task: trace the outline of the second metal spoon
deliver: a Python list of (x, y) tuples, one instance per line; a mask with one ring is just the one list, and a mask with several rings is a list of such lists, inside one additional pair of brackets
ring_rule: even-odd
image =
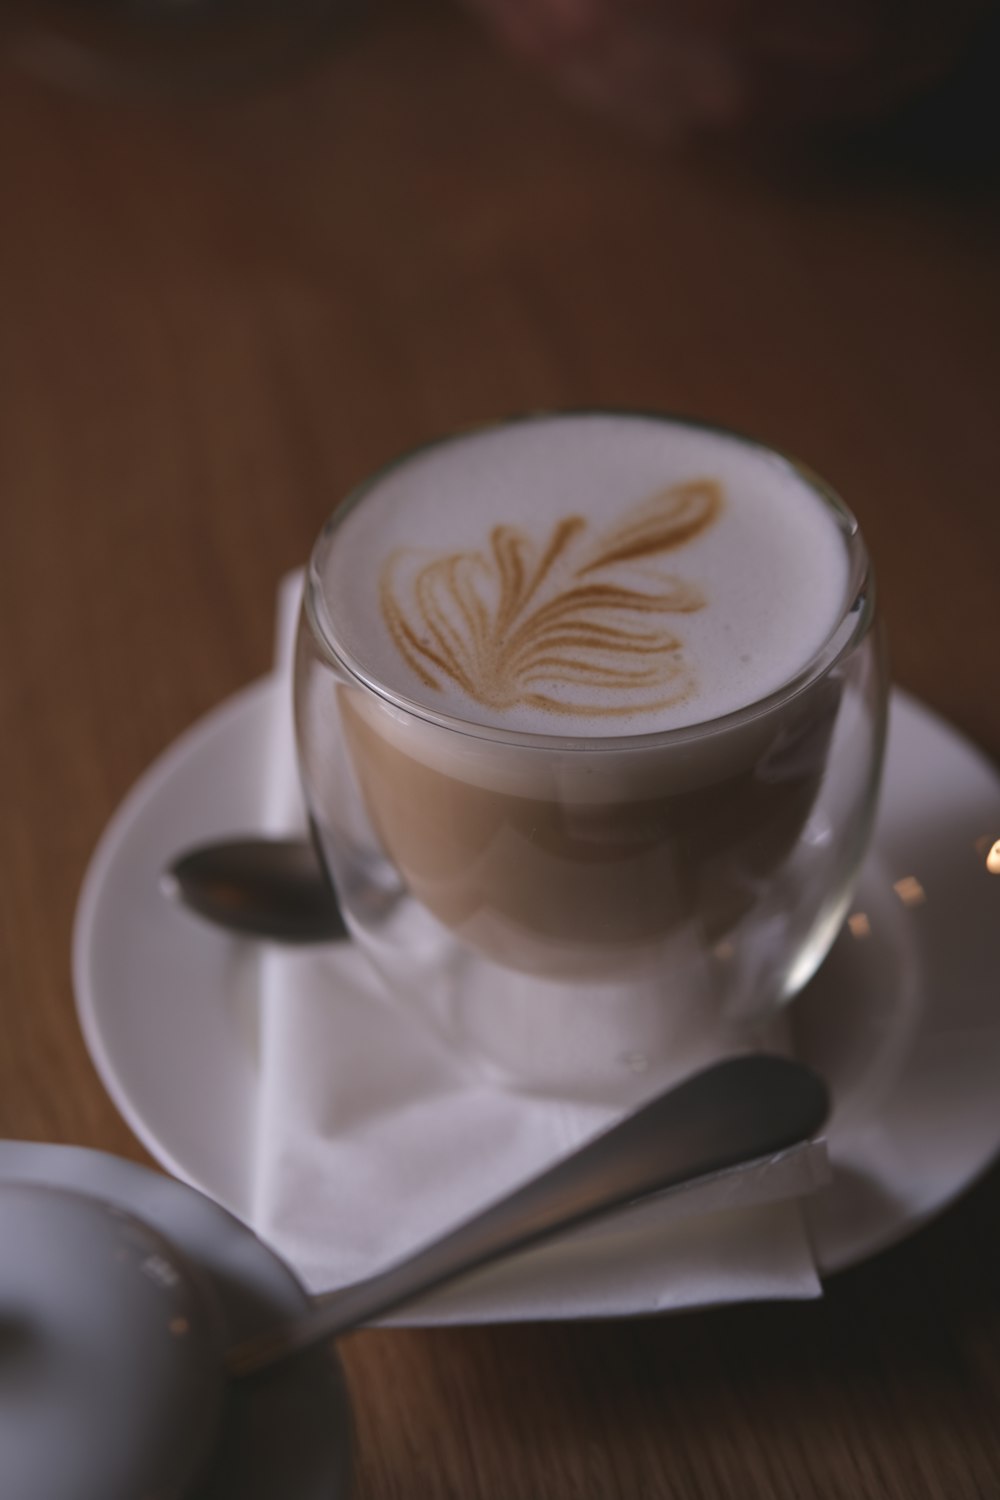
[[(690, 1077), (418, 1253), (359, 1283), (315, 1300), (297, 1319), (283, 1321), (254, 1339), (225, 1348), (212, 1286), (176, 1248), (121, 1210), (107, 1209), (77, 1194), (6, 1187), (5, 1216), (19, 1232), (0, 1265), (18, 1300), (12, 1347), (6, 1351), (22, 1418), (8, 1429), (4, 1463), (23, 1476), (17, 1495), (100, 1495), (105, 1500), (130, 1500), (137, 1494), (187, 1497), (202, 1494), (229, 1381), (267, 1370), (290, 1356), (379, 1316), (459, 1276), (639, 1198), (798, 1144), (820, 1129), (829, 1105), (823, 1081), (800, 1064), (764, 1055), (731, 1058)], [(73, 1324), (59, 1392), (47, 1391), (40, 1375), (47, 1327), (63, 1325), (60, 1285), (71, 1278)], [(90, 1427), (80, 1435), (73, 1381), (99, 1384), (87, 1409)], [(59, 1423), (75, 1434), (86, 1483), (67, 1466), (66, 1449), (58, 1439)], [(80, 1306), (92, 1310), (88, 1321), (76, 1318)], [(130, 1441), (123, 1447), (123, 1410)]]

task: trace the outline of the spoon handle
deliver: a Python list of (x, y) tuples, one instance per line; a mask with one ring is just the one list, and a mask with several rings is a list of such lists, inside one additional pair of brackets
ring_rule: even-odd
[(231, 1349), (225, 1359), (230, 1375), (242, 1376), (258, 1371), (293, 1353), (369, 1321), (468, 1272), (634, 1200), (796, 1145), (819, 1131), (830, 1105), (823, 1080), (803, 1065), (783, 1057), (755, 1054), (726, 1059), (700, 1072), (646, 1104), (527, 1183), (412, 1256), (363, 1281), (322, 1296), (301, 1317)]

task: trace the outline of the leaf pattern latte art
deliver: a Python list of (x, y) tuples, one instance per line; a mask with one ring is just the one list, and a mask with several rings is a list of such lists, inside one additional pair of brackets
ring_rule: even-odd
[(702, 610), (707, 600), (695, 585), (657, 568), (652, 560), (697, 538), (715, 522), (724, 504), (718, 482), (698, 479), (664, 489), (627, 512), (613, 527), (594, 536), (586, 519), (573, 514), (559, 521), (541, 544), (518, 527), (495, 525), (483, 550), (433, 553), (414, 547), (396, 548), (386, 560), (380, 579), (380, 604), (386, 627), (408, 665), (426, 687), (440, 691), (446, 681), (494, 713), (521, 707), (574, 716), (621, 715), (668, 706), (691, 694), (694, 675), (682, 657), (682, 641), (666, 623), (668, 617)]

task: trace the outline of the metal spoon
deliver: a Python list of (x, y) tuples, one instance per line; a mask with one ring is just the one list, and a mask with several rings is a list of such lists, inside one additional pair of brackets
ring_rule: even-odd
[[(721, 1061), (650, 1102), (537, 1177), (408, 1259), (355, 1285), (316, 1299), (306, 1314), (227, 1350), (220, 1348), (217, 1313), (196, 1269), (158, 1242), (131, 1260), (133, 1302), (148, 1281), (142, 1307), (155, 1306), (164, 1277), (174, 1298), (184, 1292), (182, 1320), (169, 1319), (173, 1340), (160, 1339), (155, 1359), (145, 1357), (153, 1318), (117, 1317), (118, 1368), (128, 1372), (129, 1429), (152, 1435), (149, 1451), (133, 1451), (123, 1478), (116, 1443), (122, 1414), (118, 1402), (103, 1402), (94, 1415), (107, 1429), (88, 1432), (88, 1487), (83, 1493), (107, 1500), (130, 1500), (135, 1494), (189, 1496), (203, 1471), (208, 1445), (203, 1427), (191, 1423), (192, 1381), (197, 1383), (197, 1408), (218, 1418), (226, 1383), (272, 1366), (294, 1354), (373, 1319), (461, 1275), (630, 1202), (798, 1144), (820, 1129), (829, 1108), (824, 1083), (803, 1064), (760, 1054)], [(54, 1248), (56, 1258), (32, 1275), (36, 1310), (46, 1304), (36, 1284), (49, 1274), (54, 1301), (60, 1279), (72, 1270), (77, 1300), (108, 1306), (122, 1289), (126, 1251), (135, 1240), (136, 1223), (125, 1215), (96, 1217), (87, 1200), (66, 1194), (58, 1236), (51, 1236), (50, 1205), (37, 1194), (34, 1202), (22, 1202), (26, 1238)], [(65, 1473), (58, 1433), (49, 1428), (28, 1454), (32, 1498), (63, 1494), (53, 1481)], [(88, 1217), (97, 1252), (88, 1259), (85, 1286), (75, 1249), (74, 1209)], [(22, 1416), (45, 1394), (36, 1384), (22, 1401), (18, 1432), (30, 1431)], [(31, 1340), (32, 1327), (17, 1328), (18, 1340)], [(87, 1372), (95, 1363), (78, 1360), (74, 1368)], [(173, 1350), (177, 1368), (163, 1370)], [(0, 1184), (0, 1196), (11, 1193), (11, 1184)]]
[(171, 862), (160, 878), (164, 893), (201, 917), (234, 932), (288, 944), (307, 944), (342, 940), (349, 935), (337, 899), (309, 839), (282, 839), (259, 836), (209, 842), (187, 850)]
[(824, 1082), (803, 1064), (781, 1057), (759, 1054), (726, 1059), (707, 1068), (650, 1101), (522, 1186), (405, 1260), (365, 1280), (318, 1298), (304, 1316), (229, 1350), (225, 1363), (230, 1374), (243, 1376), (268, 1367), (290, 1355), (370, 1321), (465, 1274), (623, 1205), (799, 1144), (819, 1131), (828, 1114), (829, 1100)]

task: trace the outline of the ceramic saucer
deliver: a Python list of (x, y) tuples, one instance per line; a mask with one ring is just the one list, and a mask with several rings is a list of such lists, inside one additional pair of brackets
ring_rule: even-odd
[[(994, 1107), (1000, 1072), (1000, 1002), (996, 982), (1000, 885), (989, 853), (1000, 836), (1000, 779), (991, 765), (946, 723), (898, 691), (892, 697), (886, 775), (876, 834), (847, 924), (818, 976), (791, 1009), (796, 1051), (826, 1075), (835, 1100), (828, 1138), (834, 1181), (805, 1206), (817, 1261), (824, 1275), (851, 1265), (907, 1234), (968, 1186), (1000, 1150), (1000, 1117)], [(271, 677), (240, 693), (199, 722), (160, 758), (128, 795), (105, 831), (84, 882), (74, 934), (74, 977), (80, 1020), (93, 1060), (111, 1097), (140, 1140), (163, 1165), (240, 1216), (252, 1220), (251, 1153), (258, 1081), (256, 945), (223, 935), (168, 904), (159, 890), (160, 871), (188, 843), (258, 828), (271, 726), (287, 683)]]

